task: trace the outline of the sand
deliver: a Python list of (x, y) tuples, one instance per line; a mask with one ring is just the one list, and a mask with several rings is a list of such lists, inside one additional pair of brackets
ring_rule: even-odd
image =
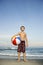
[(39, 59), (40, 60), (35, 59), (37, 60), (31, 60), (33, 59), (26, 61), (28, 62), (24, 62), (22, 59), (19, 63), (17, 60), (11, 59), (0, 59), (0, 65), (43, 65), (43, 60)]

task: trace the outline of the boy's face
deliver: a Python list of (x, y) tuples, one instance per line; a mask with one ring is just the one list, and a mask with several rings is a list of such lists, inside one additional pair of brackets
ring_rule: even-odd
[(21, 28), (22, 33), (25, 29), (24, 27), (21, 27)]

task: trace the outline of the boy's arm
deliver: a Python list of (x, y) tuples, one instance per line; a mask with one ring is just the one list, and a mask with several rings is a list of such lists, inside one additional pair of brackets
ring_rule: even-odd
[(28, 47), (28, 43), (27, 34), (25, 37), (26, 43), (26, 47)]
[(19, 35), (19, 33), (14, 35), (13, 35), (11, 39), (12, 41), (12, 38)]

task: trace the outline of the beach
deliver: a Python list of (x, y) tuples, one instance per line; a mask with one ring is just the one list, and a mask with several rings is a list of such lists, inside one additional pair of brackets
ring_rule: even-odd
[(18, 57), (17, 50), (13, 49), (0, 49), (0, 65), (43, 65), (43, 48), (30, 48), (26, 50), (26, 59), (29, 61), (25, 62), (23, 60), (23, 54), (21, 52), (21, 58), (20, 56), (21, 60), (20, 62), (17, 61)]
[(43, 65), (43, 60), (39, 59), (38, 60), (36, 59), (37, 60), (33, 59), (29, 60), (26, 62), (25, 63), (22, 59), (19, 63), (17, 60), (11, 59), (0, 59), (0, 65)]

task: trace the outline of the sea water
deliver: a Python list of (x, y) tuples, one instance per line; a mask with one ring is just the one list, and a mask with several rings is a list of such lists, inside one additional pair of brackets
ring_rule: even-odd
[[(26, 48), (26, 55), (27, 59), (43, 59), (43, 48), (41, 48), (29, 47), (30, 48)], [(17, 59), (18, 56), (17, 49), (0, 49), (0, 59), (6, 58), (7, 59), (8, 58), (13, 59)], [(23, 57), (23, 56), (22, 52), (20, 56)]]

